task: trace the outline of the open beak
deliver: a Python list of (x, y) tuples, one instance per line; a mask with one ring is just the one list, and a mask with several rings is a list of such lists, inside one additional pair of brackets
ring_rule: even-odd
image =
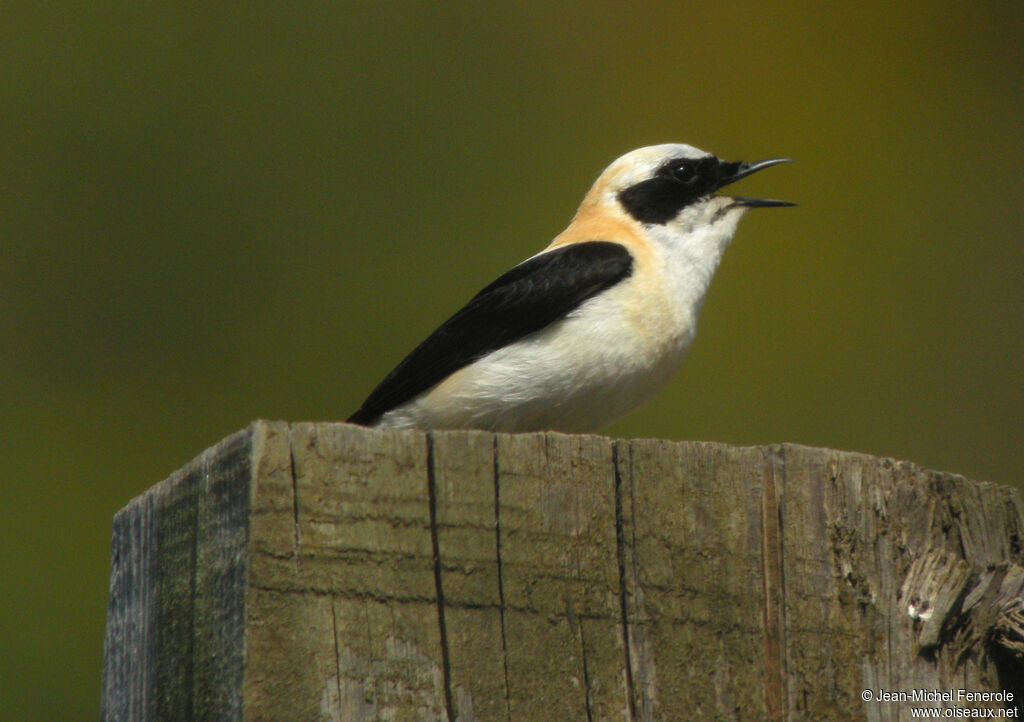
[[(726, 186), (766, 168), (783, 163), (792, 162), (790, 158), (777, 158), (753, 162), (721, 162), (719, 182), (716, 190)], [(760, 207), (779, 207), (794, 206), (797, 204), (791, 202), (767, 199), (743, 197), (733, 197), (733, 205), (755, 208)]]

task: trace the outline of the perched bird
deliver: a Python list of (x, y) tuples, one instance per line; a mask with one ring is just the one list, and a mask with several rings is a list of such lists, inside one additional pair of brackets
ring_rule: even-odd
[(475, 428), (496, 431), (557, 430), (579, 432), (594, 430), (643, 403), (665, 384), (694, 338), (699, 313), (712, 277), (740, 219), (749, 208), (792, 206), (789, 202), (715, 194), (719, 189), (762, 169), (790, 160), (782, 158), (749, 163), (725, 161), (686, 144), (664, 144), (637, 149), (616, 160), (601, 174), (583, 200), (571, 224), (544, 250), (519, 264), (488, 285), (421, 343), (380, 383), (348, 421), (369, 426), (428, 429)]

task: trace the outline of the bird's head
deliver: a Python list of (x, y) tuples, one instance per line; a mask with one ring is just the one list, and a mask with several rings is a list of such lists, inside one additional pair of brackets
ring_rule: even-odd
[(753, 162), (732, 162), (721, 160), (714, 155), (685, 144), (664, 144), (645, 147), (629, 152), (612, 163), (599, 177), (585, 199), (584, 205), (598, 206), (617, 215), (624, 215), (656, 236), (674, 236), (680, 234), (722, 235), (726, 241), (731, 237), (740, 216), (749, 208), (792, 206), (790, 202), (719, 194), (721, 189), (760, 170), (790, 160), (781, 158)]

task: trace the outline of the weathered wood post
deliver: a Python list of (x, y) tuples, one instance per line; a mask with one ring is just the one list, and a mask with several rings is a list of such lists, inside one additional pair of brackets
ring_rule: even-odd
[(1019, 496), (1008, 488), (858, 454), (790, 445), (738, 448), (717, 444), (542, 434), (384, 432), (346, 424), (256, 423), (214, 447), (122, 509), (115, 518), (102, 702), (103, 719), (319, 720), (433, 719), (472, 720), (903, 720), (913, 707), (1018, 710), (1024, 689), (1024, 521)]

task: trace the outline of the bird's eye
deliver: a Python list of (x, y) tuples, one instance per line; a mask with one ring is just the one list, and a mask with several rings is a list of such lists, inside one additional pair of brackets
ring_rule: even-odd
[(689, 185), (693, 183), (697, 177), (696, 169), (693, 163), (685, 161), (675, 164), (671, 169), (671, 176), (677, 181)]

